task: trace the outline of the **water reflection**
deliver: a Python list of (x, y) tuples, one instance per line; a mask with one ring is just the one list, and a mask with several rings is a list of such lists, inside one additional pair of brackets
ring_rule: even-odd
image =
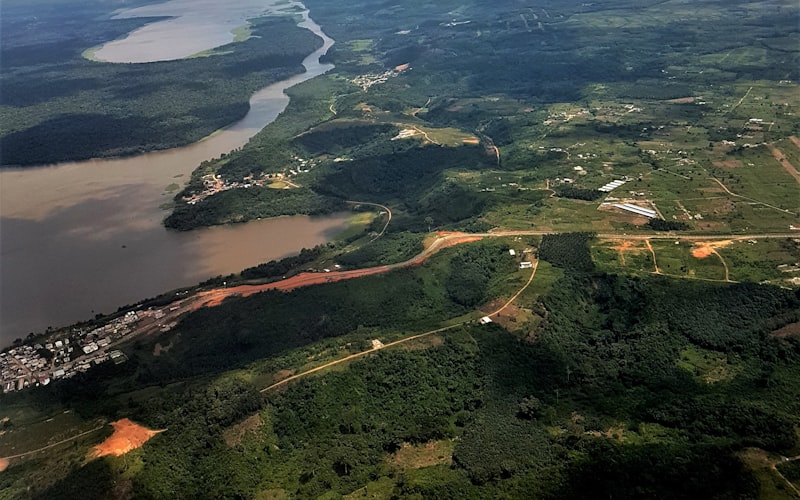
[[(14, 338), (52, 326), (68, 324), (162, 292), (298, 252), (302, 248), (328, 241), (345, 226), (345, 215), (313, 219), (305, 217), (279, 218), (185, 233), (168, 232), (160, 225), (167, 212), (158, 207), (172, 198), (165, 190), (172, 183), (182, 184), (198, 164), (244, 145), (254, 134), (276, 118), (288, 102), (284, 89), (330, 70), (333, 65), (319, 64), (319, 58), (333, 43), (304, 12), (302, 26), (322, 37), (325, 45), (303, 61), (307, 72), (266, 87), (252, 97), (250, 112), (243, 120), (197, 143), (184, 147), (121, 159), (93, 160), (44, 167), (0, 170), (0, 346), (9, 344)], [(167, 37), (149, 50), (158, 51), (171, 43)], [(196, 9), (198, 2), (189, 2)]]
[(169, 17), (166, 19), (152, 23), (138, 29), (121, 39), (105, 44), (94, 53), (95, 58), (102, 61), (121, 63), (132, 62), (137, 63), (181, 59), (232, 42), (234, 38), (232, 31), (245, 24), (246, 20), (276, 12), (276, 8), (286, 8), (288, 3), (277, 0), (239, 0), (235, 2), (221, 2), (217, 0), (172, 0), (164, 3), (144, 6), (120, 11), (114, 17), (118, 19), (144, 17)]

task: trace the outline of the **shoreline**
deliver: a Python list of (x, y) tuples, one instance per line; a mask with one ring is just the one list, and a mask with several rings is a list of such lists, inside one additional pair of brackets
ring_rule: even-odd
[[(216, 275), (230, 273), (299, 252), (302, 248), (319, 244), (320, 227), (296, 238), (299, 242), (287, 252), (269, 234), (261, 233), (244, 254), (238, 251), (235, 262), (227, 256), (237, 245), (248, 244), (240, 239), (252, 239), (254, 230), (270, 225), (271, 218), (214, 230), (179, 234), (163, 227), (164, 187), (178, 178), (190, 175), (203, 161), (212, 160), (241, 147), (285, 110), (290, 100), (284, 90), (332, 70), (334, 65), (318, 61), (334, 43), (311, 18), (308, 9), (297, 1), (291, 5), (303, 7), (297, 26), (310, 31), (322, 39), (322, 45), (302, 59), (304, 70), (258, 90), (249, 99), (250, 109), (245, 117), (187, 146), (151, 152), (119, 159), (100, 159), (44, 165), (0, 168), (3, 233), (2, 266), (16, 271), (3, 274), (2, 316), (8, 318), (0, 345), (10, 345), (18, 336), (24, 339), (29, 331), (42, 333), (47, 325), (63, 325), (85, 320), (97, 310), (112, 310), (121, 305), (159, 294), (166, 290), (194, 285)], [(52, 284), (46, 290), (28, 283), (45, 282)], [(64, 296), (83, 297), (84, 301), (62, 301)], [(23, 318), (37, 318), (8, 331)], [(60, 251), (45, 243), (58, 240)], [(132, 281), (136, 287), (118, 285)]]

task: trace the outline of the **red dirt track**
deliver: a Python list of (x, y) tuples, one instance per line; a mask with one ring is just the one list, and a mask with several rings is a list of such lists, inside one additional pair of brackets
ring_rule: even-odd
[(418, 265), (441, 249), (461, 244), (481, 240), (482, 236), (460, 233), (438, 232), (438, 237), (432, 244), (417, 256), (407, 261), (401, 263), (354, 270), (320, 273), (304, 272), (287, 279), (271, 283), (256, 285), (242, 285), (228, 288), (216, 289), (196, 294), (192, 310), (202, 307), (213, 307), (221, 304), (225, 298), (233, 296), (246, 297), (263, 291), (272, 290), (289, 291), (301, 287), (347, 280), (385, 273), (394, 269)]

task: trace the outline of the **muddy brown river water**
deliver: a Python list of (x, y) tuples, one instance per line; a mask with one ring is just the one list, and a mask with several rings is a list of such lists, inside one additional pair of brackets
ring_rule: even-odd
[[(178, 287), (190, 285), (216, 275), (228, 274), (263, 262), (297, 253), (300, 249), (329, 241), (346, 226), (346, 214), (315, 218), (287, 217), (180, 233), (167, 231), (160, 225), (167, 213), (159, 207), (172, 198), (165, 190), (171, 183), (182, 184), (199, 163), (240, 147), (278, 115), (289, 102), (283, 90), (332, 69), (332, 65), (319, 63), (319, 58), (334, 43), (306, 13), (300, 25), (322, 37), (325, 45), (304, 59), (306, 72), (262, 89), (251, 98), (251, 109), (244, 119), (190, 146), (120, 159), (96, 160), (22, 169), (0, 170), (0, 347), (10, 344), (15, 338), (53, 326), (65, 325)], [(173, 35), (150, 38), (148, 51), (158, 53), (160, 44), (170, 45)], [(195, 12), (203, 6), (195, 2), (167, 2)], [(132, 53), (129, 45), (115, 44), (120, 53)], [(218, 31), (211, 30), (212, 45), (217, 42)], [(269, 9), (270, 4), (260, 6), (257, 15)], [(134, 36), (127, 43), (140, 44)]]

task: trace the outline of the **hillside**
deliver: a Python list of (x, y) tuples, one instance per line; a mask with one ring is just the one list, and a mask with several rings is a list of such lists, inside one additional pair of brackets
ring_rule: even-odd
[(181, 230), (295, 213), (349, 210), (355, 223), (332, 243), (121, 308), (117, 313), (16, 343), (46, 355), (34, 345), (72, 336), (95, 342), (132, 312), (145, 317), (113, 341), (125, 360), (98, 363), (77, 374), (0, 395), (0, 498), (278, 498), (796, 499), (800, 494), (800, 235), (800, 185), (792, 170), (800, 167), (797, 4), (792, 2), (556, 1), (530, 6), (512, 2), (399, 2), (308, 0), (311, 15), (337, 43), (325, 57), (337, 68), (291, 89), (287, 110), (240, 150), (200, 165), (176, 199), (166, 226)]

